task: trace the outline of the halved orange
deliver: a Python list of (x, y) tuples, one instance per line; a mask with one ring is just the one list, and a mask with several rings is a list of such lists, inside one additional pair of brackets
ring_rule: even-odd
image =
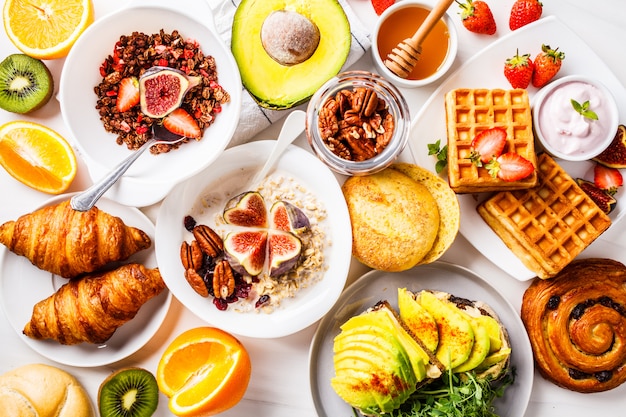
[(77, 163), (75, 154), (69, 143), (60, 135), (52, 129), (37, 123), (26, 121), (12, 121), (0, 126), (0, 165), (12, 176), (19, 181), (32, 188), (50, 194), (59, 194), (67, 190), (77, 173)]
[(249, 355), (243, 344), (231, 334), (215, 327), (198, 327), (186, 331), (176, 337), (166, 349), (159, 362), (156, 375), (159, 388), (169, 399), (170, 412), (178, 416), (210, 416), (223, 412), (237, 404), (245, 394), (251, 376), (251, 363)]
[(3, 20), (6, 33), (15, 46), (24, 53), (38, 59), (53, 59), (65, 57), (74, 43), (83, 32), (93, 21), (93, 6), (91, 0), (5, 0), (3, 12)]

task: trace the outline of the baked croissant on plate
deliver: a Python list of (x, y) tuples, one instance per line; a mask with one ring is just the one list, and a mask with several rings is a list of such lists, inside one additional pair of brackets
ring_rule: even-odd
[(31, 319), (24, 328), (23, 333), (32, 339), (53, 339), (64, 345), (70, 345), (85, 342), (97, 344), (106, 342), (119, 327), (134, 318), (138, 311), (147, 301), (161, 293), (165, 286), (158, 268), (150, 269), (140, 264), (127, 264), (114, 270), (85, 276), (79, 279), (71, 280), (62, 286), (52, 295), (34, 306)]
[(77, 211), (71, 208), (68, 200), (55, 205), (47, 206), (0, 225), (0, 242), (13, 252), (27, 258), (37, 267), (65, 278), (73, 278), (85, 273), (96, 271), (110, 262), (125, 260), (136, 252), (148, 248), (151, 244), (151, 239), (144, 231), (127, 225), (118, 217), (109, 214), (95, 207), (85, 212)]

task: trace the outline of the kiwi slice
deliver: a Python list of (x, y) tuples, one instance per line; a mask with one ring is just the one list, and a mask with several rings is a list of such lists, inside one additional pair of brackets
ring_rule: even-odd
[(14, 113), (25, 114), (40, 108), (49, 101), (53, 93), (54, 85), (52, 76), (46, 65), (40, 60), (36, 59), (24, 54), (12, 54), (5, 58), (0, 64), (0, 108)]
[(159, 392), (157, 383), (153, 374), (145, 369), (132, 367), (118, 370), (105, 379), (100, 386), (98, 394), (98, 406), (101, 417), (149, 417), (153, 415), (157, 408), (158, 404)]

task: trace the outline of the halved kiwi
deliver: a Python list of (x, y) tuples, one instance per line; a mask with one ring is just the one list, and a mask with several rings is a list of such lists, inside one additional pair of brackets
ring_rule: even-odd
[(53, 93), (54, 85), (52, 76), (46, 65), (40, 60), (36, 59), (24, 54), (12, 54), (5, 58), (0, 64), (0, 108), (15, 113), (24, 114), (39, 109), (49, 101)]
[(100, 386), (98, 394), (98, 406), (101, 417), (149, 417), (153, 415), (157, 408), (159, 395), (158, 385), (153, 374), (145, 369), (141, 368), (132, 367), (118, 370), (105, 379)]

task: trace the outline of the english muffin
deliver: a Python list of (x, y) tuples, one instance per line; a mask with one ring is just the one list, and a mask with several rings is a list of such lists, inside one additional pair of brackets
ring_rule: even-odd
[(388, 168), (371, 175), (349, 177), (342, 186), (351, 220), (353, 237), (353, 254), (360, 262), (374, 269), (394, 272), (408, 269), (419, 263), (431, 250), (438, 234), (440, 219), (438, 204), (428, 188), (398, 170)]
[(440, 222), (436, 239), (431, 249), (418, 264), (424, 264), (433, 262), (441, 257), (454, 241), (458, 233), (460, 222), (460, 207), (456, 193), (449, 186), (447, 181), (430, 171), (413, 164), (407, 163), (395, 163), (390, 167), (403, 173), (426, 187), (434, 198), (438, 206)]

